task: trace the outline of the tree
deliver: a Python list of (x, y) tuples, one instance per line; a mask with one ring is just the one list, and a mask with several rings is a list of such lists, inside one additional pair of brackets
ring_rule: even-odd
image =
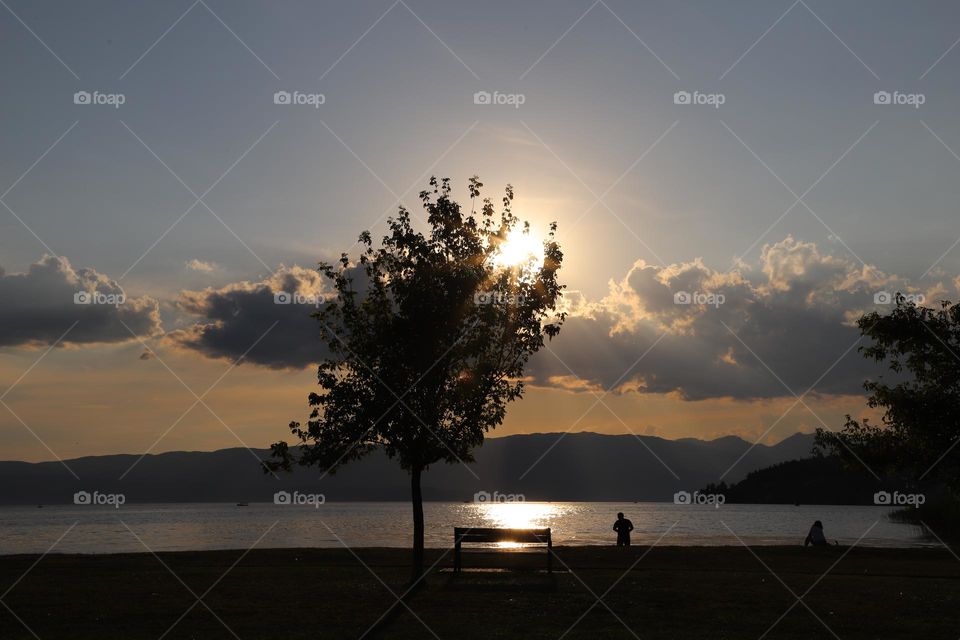
[[(523, 370), (531, 355), (558, 334), (566, 314), (556, 309), (563, 289), (557, 278), (563, 255), (555, 239), (555, 222), (542, 246), (542, 258), (505, 265), (499, 258), (516, 238), (530, 240), (528, 223), (521, 227), (511, 208), (514, 193), (508, 184), (499, 216), (486, 198), (478, 215), (464, 213), (450, 195), (449, 179), (430, 178), (431, 190), (420, 192), (430, 231), (425, 235), (414, 230), (409, 212), (401, 207), (397, 216), (388, 220), (389, 232), (375, 248), (368, 230), (360, 234), (361, 254), (356, 264), (344, 253), (337, 264), (320, 263), (318, 270), (332, 282), (337, 297), (316, 313), (322, 338), (331, 354), (318, 368), (319, 393), (309, 394), (310, 416), (305, 426), (295, 421), (288, 426), (299, 443), (294, 452), (285, 442), (274, 443), (268, 468), (290, 470), (292, 464), (320, 466), (330, 472), (379, 448), (410, 473), (413, 514), (413, 580), (423, 575), (424, 528), (421, 477), (432, 463), (470, 463), (472, 450), (483, 443), (485, 433), (502, 423), (508, 403), (523, 396)], [(482, 185), (475, 176), (468, 182), (471, 202), (479, 198)]]
[(897, 380), (889, 384), (882, 377), (864, 382), (870, 408), (884, 409), (881, 425), (870, 424), (869, 419), (855, 420), (848, 415), (843, 430), (837, 434), (818, 428), (815, 440), (819, 449), (835, 452), (851, 464), (860, 460), (880, 471), (905, 475), (918, 481), (942, 480), (955, 494), (960, 488), (960, 421), (960, 306), (943, 302), (940, 309), (925, 308), (908, 301), (898, 294), (895, 308), (888, 316), (873, 312), (861, 317), (857, 322), (862, 335), (873, 340), (871, 345), (859, 349), (867, 357), (886, 364)]

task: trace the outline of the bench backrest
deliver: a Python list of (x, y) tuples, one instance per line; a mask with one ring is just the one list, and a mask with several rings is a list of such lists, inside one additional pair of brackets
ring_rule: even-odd
[(465, 528), (455, 527), (455, 542), (491, 543), (506, 542), (551, 544), (551, 528), (527, 529), (481, 528)]

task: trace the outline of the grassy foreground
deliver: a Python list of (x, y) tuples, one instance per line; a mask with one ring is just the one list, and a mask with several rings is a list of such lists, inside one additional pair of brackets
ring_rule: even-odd
[(769, 630), (766, 638), (956, 638), (960, 591), (960, 562), (945, 549), (853, 549), (841, 559), (844, 548), (806, 549), (795, 547), (657, 548), (559, 547), (553, 577), (535, 570), (544, 565), (543, 553), (483, 552), (466, 556), (464, 565), (511, 566), (512, 571), (449, 573), (452, 553), (428, 549), (428, 563), (438, 562), (423, 587), (414, 591), (386, 617), (408, 578), (408, 551), (391, 549), (317, 549), (166, 553), (87, 556), (50, 554), (42, 559), (18, 582), (38, 556), (0, 556), (0, 595), (14, 585), (0, 600), (0, 638), (141, 638), (284, 638), (358, 638), (369, 631), (368, 638), (561, 638), (675, 638), (758, 638)]

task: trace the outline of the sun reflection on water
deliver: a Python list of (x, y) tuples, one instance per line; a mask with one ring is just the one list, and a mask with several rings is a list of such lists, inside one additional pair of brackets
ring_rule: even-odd
[[(562, 513), (562, 506), (549, 503), (517, 502), (488, 502), (476, 504), (484, 521), (484, 526), (514, 529), (543, 528), (551, 526), (551, 521)], [(526, 547), (523, 543), (507, 542), (499, 542), (495, 546), (508, 549)]]

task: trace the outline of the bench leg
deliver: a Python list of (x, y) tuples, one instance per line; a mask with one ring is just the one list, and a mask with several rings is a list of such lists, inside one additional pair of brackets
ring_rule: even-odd
[(460, 572), (462, 567), (461, 548), (461, 544), (458, 540), (455, 545), (454, 568), (454, 572)]
[(547, 549), (547, 561), (548, 573), (552, 573), (552, 542), (548, 542)]

